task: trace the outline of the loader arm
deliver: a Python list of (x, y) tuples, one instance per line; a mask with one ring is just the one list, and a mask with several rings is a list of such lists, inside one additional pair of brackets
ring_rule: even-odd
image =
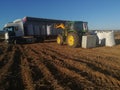
[(60, 28), (65, 29), (65, 25), (62, 23), (58, 25), (56, 23), (55, 27), (56, 29)]

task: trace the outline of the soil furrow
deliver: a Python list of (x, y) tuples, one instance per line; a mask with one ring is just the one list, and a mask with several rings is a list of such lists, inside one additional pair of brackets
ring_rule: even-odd
[[(11, 66), (12, 66), (13, 62), (13, 56), (15, 52), (13, 52), (15, 51), (11, 52), (11, 56), (9, 56), (9, 60), (7, 64), (3, 66), (0, 70), (0, 89), (4, 88), (4, 85), (6, 81), (7, 75), (10, 73), (8, 71)], [(7, 57), (8, 59), (8, 56)]]
[[(52, 50), (53, 52), (60, 53), (61, 51), (61, 54), (71, 57), (71, 56), (79, 58), (87, 59), (94, 62), (95, 61), (99, 63), (101, 63), (107, 66), (112, 66), (113, 69), (113, 65), (115, 68), (117, 65), (118, 69), (120, 66), (118, 64), (118, 60), (120, 60), (116, 57), (112, 57), (111, 55), (105, 55), (107, 54), (103, 55), (105, 54), (101, 55), (102, 53), (95, 52), (95, 53), (94, 55), (94, 50), (90, 50), (82, 49), (78, 50), (80, 49), (77, 50), (70, 48), (65, 49), (67, 48), (64, 49), (66, 50), (62, 50), (60, 47), (51, 45), (52, 44), (46, 44), (46, 42), (43, 46), (47, 48), (48, 50)], [(108, 64), (105, 63), (106, 61), (107, 63)], [(101, 62), (102, 61), (104, 62)]]
[[(1, 51), (0, 52), (2, 52), (2, 55), (0, 56), (0, 68), (2, 68), (9, 61), (10, 55), (9, 54), (12, 52), (13, 49), (13, 46), (12, 45), (7, 45), (6, 47), (4, 47), (4, 49), (3, 49), (3, 46), (2, 49), (0, 49)], [(4, 51), (3, 51), (4, 50)]]
[(21, 72), (19, 64), (20, 64), (20, 56), (21, 52), (20, 54), (18, 49), (16, 49), (13, 55), (12, 62), (14, 63), (11, 63), (9, 68), (8, 69), (8, 74), (4, 80), (5, 81), (1, 83), (3, 83), (3, 87), (7, 90), (11, 90), (15, 89), (20, 90), (24, 89), (23, 83), (21, 79), (21, 75), (20, 72)]
[[(95, 61), (91, 61), (91, 60), (87, 58), (85, 59), (80, 58), (80, 60), (78, 57), (74, 57), (74, 58), (69, 56), (69, 57), (65, 55), (62, 54), (62, 56), (61, 53), (59, 53), (54, 50), (53, 52), (53, 50), (49, 50), (47, 47), (46, 51), (49, 52), (50, 51), (56, 54), (58, 54), (56, 56), (60, 55), (60, 57), (61, 57), (74, 60), (75, 61), (86, 64), (87, 66), (96, 71), (98, 71), (102, 73), (113, 77), (119, 80), (120, 80), (120, 76), (118, 74), (114, 74), (120, 72), (120, 69), (118, 68), (108, 67), (107, 65), (105, 68), (103, 64), (102, 66), (102, 64)], [(52, 55), (54, 56), (56, 55)], [(45, 53), (46, 53), (46, 52), (45, 51)]]
[(21, 66), (21, 73), (23, 82), (25, 89), (30, 90), (35, 90), (33, 82), (30, 68), (28, 63), (25, 57), (21, 62), (22, 63)]
[(89, 89), (93, 88), (92, 84), (89, 82), (87, 81), (89, 80), (87, 80), (83, 77), (73, 71), (70, 70), (65, 67), (63, 67), (54, 63), (53, 63), (49, 60), (43, 61), (43, 63), (47, 65), (45, 66), (49, 68), (49, 69), (53, 74), (56, 78), (57, 79), (59, 79), (60, 80), (62, 85), (65, 86), (69, 87), (73, 90), (73, 89), (78, 90)]
[[(33, 57), (32, 58), (30, 57), (29, 56), (28, 61), (33, 64), (30, 65), (30, 66), (33, 71), (32, 70), (33, 75), (32, 73), (33, 77), (36, 73), (37, 75), (36, 74), (37, 78), (38, 79), (34, 78), (34, 80), (33, 80), (36, 85), (36, 89), (38, 90), (41, 89), (54, 90), (52, 89), (57, 90), (63, 90), (65, 89), (61, 87), (63, 86), (58, 85), (58, 84), (57, 80), (55, 80), (53, 75), (51, 73), (46, 67), (47, 66), (43, 66), (45, 65), (41, 63), (40, 60), (38, 60)], [(32, 53), (33, 51), (32, 52), (27, 54), (30, 56), (31, 56), (31, 54), (39, 58), (40, 59), (42, 58), (38, 55), (35, 55)], [(35, 59), (32, 59), (33, 58)]]
[[(56, 68), (51, 69), (55, 71), (53, 71), (49, 70), (53, 73), (54, 76), (56, 74), (54, 72), (56, 71), (54, 69)], [(46, 62), (47, 57), (44, 57), (45, 60), (41, 60), (44, 62)], [(91, 84), (91, 86), (89, 85), (91, 88), (92, 84), (87, 80), (85, 81), (89, 83), (87, 84)], [(36, 51), (34, 52), (38, 54), (41, 53), (34, 50), (31, 51)], [(45, 66), (49, 68), (52, 67), (52, 65), (49, 67), (48, 66), (50, 65), (47, 65)], [(55, 59), (53, 59), (48, 61), (50, 61), (49, 63), (53, 62), (51, 61), (53, 60)], [(85, 80), (84, 76), (83, 78), (82, 76), (81, 78)], [(77, 74), (75, 75), (79, 76), (79, 78), (81, 77)], [(42, 53), (44, 54), (43, 51)], [(87, 88), (86, 85), (85, 87)], [(45, 56), (47, 56), (46, 54)], [(60, 66), (59, 64), (58, 66)], [(62, 65), (61, 67), (63, 67)], [(56, 73), (58, 73), (57, 71)], [(71, 70), (71, 69), (70, 68), (70, 70)], [(73, 70), (73, 72), (74, 72), (74, 71)]]
[[(79, 64), (79, 63), (73, 60), (65, 60), (65, 59), (62, 59), (62, 61), (64, 61), (64, 64), (67, 63), (67, 65), (64, 65), (64, 66), (68, 66), (68, 63), (70, 64), (71, 67), (69, 67), (72, 70), (72, 69), (78, 72), (83, 72), (81, 73), (83, 76), (86, 76), (87, 75), (88, 78), (86, 79), (91, 80), (92, 82), (94, 82), (94, 83), (98, 83), (99, 86), (101, 85), (100, 83), (102, 83), (102, 87), (104, 85), (105, 87), (113, 87), (111, 83), (112, 81), (111, 82), (109, 81), (109, 84), (111, 84), (111, 86), (106, 85), (106, 82), (105, 81), (102, 81), (99, 83), (98, 80), (95, 81), (96, 80), (91, 78), (91, 76), (94, 77), (95, 75), (97, 75), (96, 79), (98, 78), (99, 79), (99, 78), (108, 79), (107, 77), (104, 77), (104, 75), (102, 73), (96, 72), (95, 71), (91, 71), (88, 66), (88, 68), (86, 67), (84, 68), (85, 65), (84, 66)], [(59, 55), (53, 54), (53, 52), (51, 52), (52, 53), (52, 55), (50, 55), (53, 59), (56, 59), (56, 58), (58, 59), (61, 60)], [(111, 81), (113, 79), (114, 83), (117, 83), (118, 82), (118, 86), (115, 87), (119, 87), (120, 82), (116, 80), (115, 80), (112, 77), (108, 76), (109, 77), (109, 79), (111, 78)], [(47, 52), (42, 51), (44, 54), (49, 55), (51, 53), (48, 51)], [(90, 72), (93, 72), (93, 73), (90, 73)], [(87, 71), (84, 70), (86, 69)], [(100, 75), (102, 76), (100, 77)], [(53, 56), (55, 56), (53, 57)], [(58, 56), (56, 57), (56, 56)], [(68, 61), (66, 62), (66, 61)], [(70, 63), (70, 62), (72, 62)], [(73, 67), (75, 67), (73, 68)], [(80, 68), (82, 68), (80, 69)], [(48, 50), (48, 49), (47, 49)], [(35, 51), (35, 50), (34, 51)], [(55, 61), (55, 60), (54, 60)], [(77, 65), (76, 65), (77, 64)], [(83, 67), (82, 66), (83, 66)], [(72, 67), (72, 68), (71, 67)], [(97, 74), (98, 73), (98, 74)], [(103, 78), (104, 77), (104, 78)], [(115, 82), (116, 81), (116, 82)], [(100, 84), (100, 85), (99, 84)]]
[[(58, 84), (58, 82), (54, 77), (49, 70), (41, 61), (42, 57), (40, 60), (36, 60), (34, 61), (35, 63), (41, 71), (45, 79), (43, 82), (47, 82), (42, 84), (46, 84), (44, 85), (49, 88), (46, 89), (52, 90), (54, 89), (55, 90), (64, 90), (64, 88)], [(41, 88), (42, 87), (38, 88), (41, 89)]]

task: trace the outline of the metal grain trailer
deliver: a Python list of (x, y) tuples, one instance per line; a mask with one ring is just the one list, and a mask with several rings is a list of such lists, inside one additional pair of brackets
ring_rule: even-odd
[(5, 40), (10, 43), (17, 43), (15, 42), (19, 43), (24, 42), (30, 43), (37, 42), (42, 42), (46, 39), (52, 38), (56, 38), (58, 34), (62, 32), (61, 29), (58, 29), (54, 28), (55, 23), (56, 24), (63, 23), (67, 22), (64, 20), (59, 20), (49, 19), (39, 18), (29, 17), (25, 17), (22, 19), (18, 19), (12, 22), (8, 23), (4, 26), (5, 36)]

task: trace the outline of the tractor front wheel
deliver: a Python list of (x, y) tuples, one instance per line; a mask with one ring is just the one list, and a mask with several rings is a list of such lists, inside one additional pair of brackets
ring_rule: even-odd
[(62, 45), (63, 43), (63, 36), (59, 34), (57, 37), (57, 44)]

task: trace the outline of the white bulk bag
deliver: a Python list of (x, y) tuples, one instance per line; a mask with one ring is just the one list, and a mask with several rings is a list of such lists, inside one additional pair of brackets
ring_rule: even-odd
[(101, 45), (105, 45), (105, 33), (103, 32), (96, 32), (98, 39), (98, 44)]
[(114, 32), (112, 30), (111, 32), (107, 32), (106, 35), (106, 44), (104, 45), (109, 46), (114, 46), (115, 44)]

